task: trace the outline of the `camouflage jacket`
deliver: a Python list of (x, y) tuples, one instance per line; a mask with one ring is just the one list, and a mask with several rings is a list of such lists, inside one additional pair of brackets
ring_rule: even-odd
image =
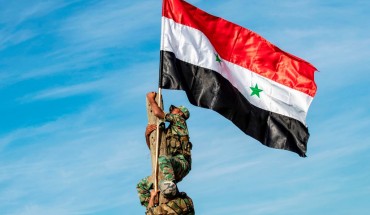
[(166, 140), (167, 154), (172, 156), (183, 155), (187, 161), (191, 163), (191, 154), (192, 144), (189, 140), (189, 134), (187, 126), (186, 121), (181, 115), (168, 113), (165, 116), (165, 120), (169, 122), (170, 122), (170, 124), (167, 128), (165, 132), (166, 132)]

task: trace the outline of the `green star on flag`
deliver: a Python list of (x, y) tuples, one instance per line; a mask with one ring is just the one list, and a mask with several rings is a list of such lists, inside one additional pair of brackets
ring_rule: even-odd
[(215, 53), (216, 58), (216, 62), (222, 63), (221, 62), (221, 60), (218, 54)]
[(259, 97), (260, 97), (260, 92), (264, 91), (263, 90), (258, 88), (258, 86), (256, 83), (255, 87), (250, 87), (250, 88), (252, 91), (251, 96), (255, 95)]

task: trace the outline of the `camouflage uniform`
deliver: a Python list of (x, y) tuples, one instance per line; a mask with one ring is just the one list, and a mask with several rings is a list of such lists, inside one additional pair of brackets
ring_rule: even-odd
[[(166, 130), (166, 141), (167, 155), (159, 156), (158, 161), (159, 168), (162, 172), (165, 180), (179, 182), (190, 172), (191, 168), (191, 151), (192, 145), (189, 141), (189, 135), (185, 119), (178, 114), (167, 113), (165, 116), (165, 121), (170, 122), (170, 124)], [(139, 196), (140, 201), (143, 206), (147, 206), (150, 196), (150, 190), (153, 189), (153, 183), (149, 182), (148, 176), (140, 181), (137, 185), (137, 189)]]
[(149, 181), (149, 176), (143, 179), (138, 183), (136, 188), (137, 188), (138, 193), (140, 202), (143, 206), (147, 207), (149, 202), (150, 196), (150, 190), (153, 189), (153, 183)]
[(189, 135), (185, 119), (181, 115), (168, 113), (165, 116), (165, 121), (171, 122), (166, 131), (166, 136), (167, 156), (159, 156), (158, 161), (160, 170), (161, 170), (164, 176), (165, 180), (179, 182), (190, 172), (191, 168), (191, 151), (192, 145), (189, 141)]
[(173, 199), (166, 203), (161, 204), (155, 207), (149, 208), (147, 209), (146, 214), (147, 215), (195, 215), (193, 203), (190, 197), (189, 197), (185, 194), (187, 193), (181, 192)]

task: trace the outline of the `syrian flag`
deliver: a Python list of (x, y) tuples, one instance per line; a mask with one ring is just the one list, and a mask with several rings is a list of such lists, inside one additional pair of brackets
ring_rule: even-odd
[(184, 90), (190, 102), (194, 105), (214, 110), (230, 120), (244, 132), (269, 147), (288, 150), (298, 153), (301, 157), (305, 157), (309, 134), (305, 121), (306, 115), (317, 89), (314, 80), (314, 73), (317, 69), (309, 63), (297, 57), (283, 51), (254, 32), (218, 17), (209, 14), (181, 0), (164, 0), (162, 12), (161, 60), (159, 88)]

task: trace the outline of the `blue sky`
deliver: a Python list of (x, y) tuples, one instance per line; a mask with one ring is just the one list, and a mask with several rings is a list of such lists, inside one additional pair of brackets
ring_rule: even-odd
[[(145, 93), (157, 89), (158, 79), (161, 1), (145, 0), (100, 0), (82, 1), (0, 0), (0, 203), (0, 214), (24, 215), (49, 214), (56, 215), (109, 214), (144, 214), (144, 208), (140, 207), (135, 188), (137, 182), (150, 173), (150, 156), (144, 141), (144, 131), (146, 124)], [(244, 1), (239, 0), (219, 1), (190, 0), (189, 2), (212, 14), (222, 17), (255, 31), (282, 49), (309, 61), (321, 71), (316, 74), (318, 92), (308, 113), (307, 122), (311, 135), (308, 145), (308, 157), (303, 159), (291, 152), (267, 148), (244, 134), (230, 122), (215, 112), (190, 105), (183, 92), (165, 90), (163, 94), (166, 109), (170, 104), (187, 105), (192, 113), (188, 123), (193, 145), (193, 170), (178, 186), (194, 200), (197, 214), (206, 215), (230, 214), (234, 215), (347, 214), (364, 214), (370, 210), (370, 166), (369, 162), (370, 94), (370, 53), (369, 0), (326, 0)]]

